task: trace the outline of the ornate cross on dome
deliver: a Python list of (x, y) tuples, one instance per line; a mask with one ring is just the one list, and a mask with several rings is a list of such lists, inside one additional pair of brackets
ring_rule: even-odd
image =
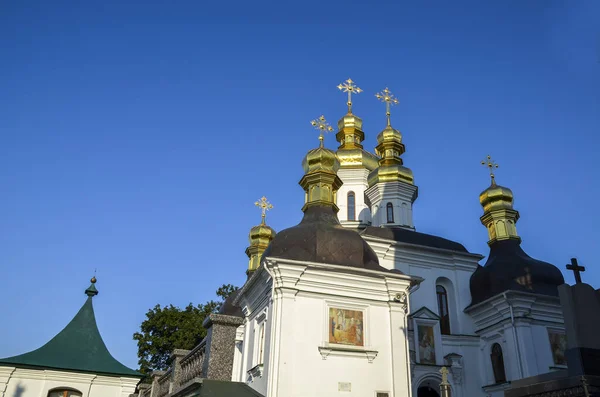
[(352, 103), (351, 96), (354, 92), (354, 94), (358, 94), (362, 92), (361, 88), (357, 87), (351, 79), (347, 79), (344, 83), (338, 85), (337, 88), (343, 92), (346, 92), (348, 95), (348, 103), (347, 101), (348, 109), (348, 113), (351, 114), (352, 112)]
[(273, 205), (267, 201), (267, 199), (264, 195), (259, 201), (255, 202), (255, 205), (260, 208), (261, 208), (262, 214), (262, 224), (265, 224), (266, 213), (267, 211), (272, 209)]
[(389, 89), (386, 87), (382, 92), (375, 95), (378, 99), (386, 104), (386, 108), (387, 124), (389, 126), (391, 126), (390, 117), (391, 116), (390, 109), (392, 105), (396, 105), (400, 102), (396, 99)]
[(494, 168), (498, 169), (499, 165), (493, 161), (490, 155), (488, 155), (485, 160), (481, 160), (481, 164), (489, 168), (490, 176), (492, 181), (492, 185), (495, 185), (495, 176), (493, 172)]
[(576, 283), (582, 283), (581, 277), (580, 273), (585, 271), (586, 270), (584, 266), (579, 266), (576, 258), (571, 258), (571, 264), (567, 264), (566, 268), (573, 271), (575, 277)]
[(324, 133), (333, 131), (333, 129), (327, 122), (324, 116), (322, 114), (320, 117), (316, 119), (311, 121), (311, 125), (321, 132), (319, 138), (320, 142), (320, 146), (323, 147), (323, 145)]

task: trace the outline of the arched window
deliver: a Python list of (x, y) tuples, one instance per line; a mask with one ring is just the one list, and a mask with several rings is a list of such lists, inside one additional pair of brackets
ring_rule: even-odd
[(448, 297), (446, 289), (440, 285), (436, 285), (436, 290), (438, 307), (438, 311), (440, 318), (440, 325), (441, 333), (445, 335), (450, 335), (450, 320), (448, 304)]
[(394, 214), (393, 207), (392, 203), (387, 203), (386, 207), (387, 213), (387, 223), (394, 223)]
[(49, 392), (48, 397), (81, 397), (82, 395), (83, 394), (73, 389), (55, 389), (50, 391)]
[(351, 191), (347, 193), (347, 220), (350, 221), (354, 221), (356, 220), (355, 209), (355, 193)]
[(502, 383), (506, 382), (505, 368), (504, 366), (503, 355), (501, 346), (497, 342), (492, 346), (491, 353), (491, 359), (494, 377), (496, 383)]

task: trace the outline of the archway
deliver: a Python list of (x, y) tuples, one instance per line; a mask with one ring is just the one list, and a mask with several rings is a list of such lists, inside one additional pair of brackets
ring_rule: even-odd
[(417, 393), (417, 397), (440, 397), (439, 392), (432, 388), (428, 386), (421, 386), (420, 388), (419, 386)]
[(438, 378), (437, 374), (430, 374), (420, 379), (423, 379), (419, 381), (417, 383), (418, 386), (417, 389), (416, 397), (440, 397), (440, 385), (441, 379)]

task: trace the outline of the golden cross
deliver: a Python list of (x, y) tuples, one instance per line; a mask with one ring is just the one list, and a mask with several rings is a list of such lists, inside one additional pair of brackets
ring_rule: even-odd
[(255, 202), (255, 205), (260, 208), (261, 208), (262, 214), (262, 220), (261, 224), (265, 224), (266, 212), (267, 211), (272, 209), (273, 205), (267, 201), (267, 199), (264, 195), (259, 201)]
[(492, 182), (492, 185), (495, 185), (495, 176), (493, 172), (494, 168), (498, 169), (499, 165), (493, 161), (490, 155), (488, 155), (486, 159), (481, 161), (481, 164), (487, 167), (488, 167), (490, 174)]
[(389, 89), (386, 87), (381, 93), (377, 93), (375, 96), (381, 101), (385, 103), (386, 103), (386, 107), (387, 125), (389, 126), (391, 125), (390, 120), (390, 115), (391, 115), (390, 111), (391, 105), (395, 105), (399, 103), (398, 99), (396, 99)]
[(449, 371), (448, 370), (445, 366), (441, 368), (439, 372), (441, 373), (442, 377), (442, 384), (448, 384), (448, 375)]
[(362, 92), (363, 90), (355, 85), (353, 81), (351, 79), (347, 79), (344, 83), (338, 85), (337, 88), (343, 92), (347, 92), (348, 94), (348, 103), (347, 101), (348, 109), (348, 113), (351, 114), (352, 112), (352, 103), (351, 96), (353, 93), (358, 94)]
[(319, 141), (320, 139), (320, 146), (323, 147), (324, 132), (329, 132), (333, 131), (333, 129), (327, 122), (324, 116), (322, 114), (320, 117), (316, 119), (311, 121), (312, 126), (319, 130), (320, 132)]

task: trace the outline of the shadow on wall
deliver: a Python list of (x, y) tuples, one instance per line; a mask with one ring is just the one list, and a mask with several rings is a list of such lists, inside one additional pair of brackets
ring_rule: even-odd
[(16, 389), (12, 397), (23, 397), (25, 390), (25, 388), (20, 384), (18, 384)]

